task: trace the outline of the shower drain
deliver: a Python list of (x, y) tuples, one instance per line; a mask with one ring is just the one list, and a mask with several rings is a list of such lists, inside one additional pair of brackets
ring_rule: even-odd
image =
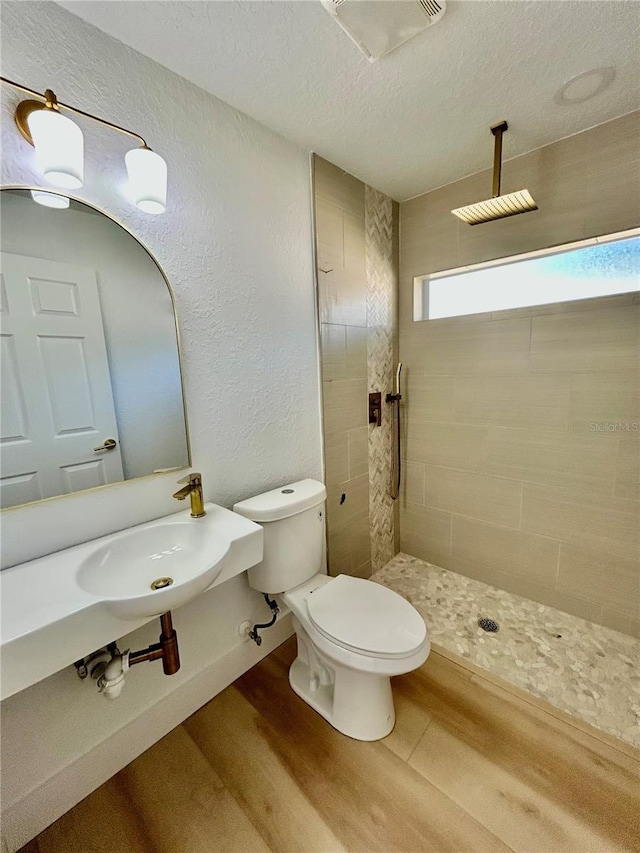
[(499, 624), (495, 621), (485, 617), (479, 619), (477, 624), (485, 631), (494, 633), (499, 631)]

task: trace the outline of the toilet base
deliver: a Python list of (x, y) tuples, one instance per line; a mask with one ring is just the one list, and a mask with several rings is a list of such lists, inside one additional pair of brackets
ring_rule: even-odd
[(391, 732), (395, 724), (395, 712), (389, 676), (349, 669), (321, 658), (306, 636), (297, 631), (298, 654), (289, 671), (289, 681), (294, 692), (308, 704), (338, 731), (356, 740), (367, 741), (379, 740)]

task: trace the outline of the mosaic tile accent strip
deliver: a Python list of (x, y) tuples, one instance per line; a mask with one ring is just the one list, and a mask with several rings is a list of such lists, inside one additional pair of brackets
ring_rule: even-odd
[[(372, 580), (389, 587), (410, 601), (425, 619), (433, 643), (607, 733), (640, 748), (640, 640), (526, 599), (401, 553), (373, 575)], [(484, 617), (499, 623), (498, 633), (487, 633), (478, 626), (478, 620)]]
[(393, 199), (366, 185), (365, 190), (365, 245), (367, 292), (367, 331), (368, 391), (382, 391), (383, 415), (381, 427), (370, 426), (368, 451), (369, 461), (369, 494), (372, 570), (377, 571), (394, 556), (394, 507), (388, 492), (391, 472), (391, 407), (384, 402), (385, 394), (393, 390), (393, 337), (396, 326), (396, 297), (397, 283), (393, 263)]

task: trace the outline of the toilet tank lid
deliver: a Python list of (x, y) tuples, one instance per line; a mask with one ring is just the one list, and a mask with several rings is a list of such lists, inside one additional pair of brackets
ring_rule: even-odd
[(326, 497), (326, 487), (321, 483), (312, 479), (305, 479), (288, 485), (284, 485), (270, 491), (237, 503), (233, 507), (234, 511), (255, 522), (266, 522), (280, 520), (297, 514), (322, 503)]

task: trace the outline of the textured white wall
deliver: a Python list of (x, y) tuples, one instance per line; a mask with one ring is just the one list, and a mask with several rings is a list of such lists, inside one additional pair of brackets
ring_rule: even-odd
[[(169, 163), (169, 196), (167, 214), (156, 218), (136, 212), (123, 195), (125, 138), (84, 121), (87, 178), (79, 195), (114, 215), (133, 230), (158, 258), (175, 290), (183, 342), (185, 379), (194, 467), (203, 472), (206, 497), (223, 505), (301, 476), (321, 477), (320, 419), (311, 241), (308, 154), (252, 120), (51, 3), (2, 3), (2, 74), (37, 89), (53, 87), (60, 99), (140, 131)], [(168, 679), (151, 665), (131, 674), (125, 698), (111, 707), (68, 669), (3, 703), (3, 807), (10, 812), (9, 839), (27, 839), (44, 813), (37, 795), (44, 783), (76, 761), (88, 780), (91, 750), (144, 713), (155, 720), (178, 687), (233, 655), (235, 675), (255, 661), (255, 646), (239, 648), (238, 620), (259, 614), (264, 604), (240, 576), (175, 613), (178, 631), (184, 636), (181, 673)], [(171, 498), (175, 476), (158, 477), (2, 513), (3, 552), (8, 566), (181, 508)], [(18, 93), (2, 86), (2, 183), (39, 183), (31, 149), (17, 134), (11, 117)], [(67, 798), (80, 799), (100, 777), (99, 767), (83, 788), (82, 778)], [(155, 624), (128, 639), (132, 647), (155, 639)], [(46, 817), (52, 819), (62, 803), (61, 785), (57, 788)], [(123, 764), (145, 746), (131, 742), (123, 752)]]

